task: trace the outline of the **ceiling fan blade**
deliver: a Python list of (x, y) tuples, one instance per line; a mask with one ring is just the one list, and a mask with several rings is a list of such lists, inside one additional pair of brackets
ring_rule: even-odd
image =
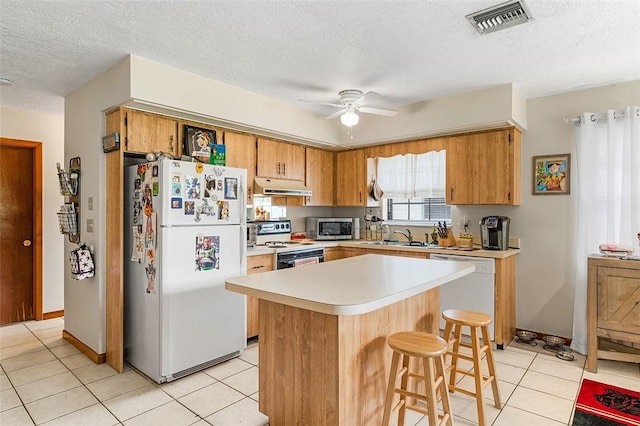
[(358, 107), (366, 104), (369, 98), (376, 97), (381, 97), (378, 93), (373, 91), (369, 91), (369, 92), (363, 94), (359, 97), (354, 100), (353, 104)]
[(343, 114), (346, 110), (347, 109), (342, 108), (341, 109), (337, 111), (326, 117), (324, 118), (328, 119), (332, 119), (337, 117)]
[(332, 103), (328, 103), (311, 101), (302, 99), (298, 99), (298, 101), (302, 102), (309, 103), (316, 105), (330, 106), (333, 107), (342, 108), (343, 105)]
[(360, 112), (379, 115), (385, 116), (389, 116), (389, 117), (397, 115), (399, 113), (396, 111), (390, 110), (377, 108), (369, 107), (359, 107), (358, 109)]

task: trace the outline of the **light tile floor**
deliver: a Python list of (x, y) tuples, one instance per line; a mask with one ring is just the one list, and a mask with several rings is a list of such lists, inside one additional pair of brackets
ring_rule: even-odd
[[(119, 375), (107, 364), (96, 365), (61, 338), (63, 318), (42, 321), (19, 323), (0, 328), (0, 424), (5, 425), (172, 425), (268, 425), (268, 419), (258, 411), (258, 344), (250, 344), (240, 357), (172, 382), (158, 385), (129, 367)], [(640, 391), (640, 370), (638, 364), (600, 360), (597, 375), (583, 370), (585, 358), (579, 354), (570, 362), (561, 360), (542, 348), (542, 341), (536, 348), (513, 342), (503, 351), (495, 351), (496, 366), (503, 407), (500, 411), (494, 407), (490, 387), (485, 388), (487, 423), (497, 426), (530, 425), (570, 425), (575, 401), (581, 380), (587, 378), (634, 390)], [(451, 397), (455, 425), (477, 425), (476, 404), (470, 397), (455, 392)], [(427, 420), (416, 413), (408, 412), (406, 425), (427, 425)], [(460, 381), (472, 387), (472, 380), (465, 378)]]

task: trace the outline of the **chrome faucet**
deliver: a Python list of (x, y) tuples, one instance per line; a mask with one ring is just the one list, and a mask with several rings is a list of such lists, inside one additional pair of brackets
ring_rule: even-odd
[(413, 242), (413, 238), (410, 229), (406, 229), (406, 233), (401, 231), (396, 231), (398, 230), (393, 231), (393, 233), (397, 233), (402, 235), (407, 239), (409, 243)]

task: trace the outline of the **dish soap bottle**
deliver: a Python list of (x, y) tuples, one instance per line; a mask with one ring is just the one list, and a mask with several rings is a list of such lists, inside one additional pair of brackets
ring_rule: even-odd
[(384, 224), (383, 226), (382, 224), (382, 237), (383, 241), (389, 241), (390, 239), (391, 234), (390, 233), (390, 229), (388, 224)]
[(433, 229), (431, 234), (432, 244), (437, 245), (438, 243), (438, 233), (436, 229), (436, 226), (434, 225)]

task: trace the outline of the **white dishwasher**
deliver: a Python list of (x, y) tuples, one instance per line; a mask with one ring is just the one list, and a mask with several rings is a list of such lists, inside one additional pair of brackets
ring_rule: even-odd
[[(491, 316), (493, 320), (489, 326), (489, 333), (492, 340), (495, 340), (494, 327), (494, 306), (495, 259), (489, 258), (454, 255), (436, 254), (431, 254), (429, 259), (440, 260), (447, 260), (463, 262), (472, 262), (475, 266), (475, 272), (444, 284), (440, 286), (440, 313), (447, 309), (455, 308), (472, 310), (485, 313)], [(440, 314), (440, 328), (444, 329), (445, 322)]]

